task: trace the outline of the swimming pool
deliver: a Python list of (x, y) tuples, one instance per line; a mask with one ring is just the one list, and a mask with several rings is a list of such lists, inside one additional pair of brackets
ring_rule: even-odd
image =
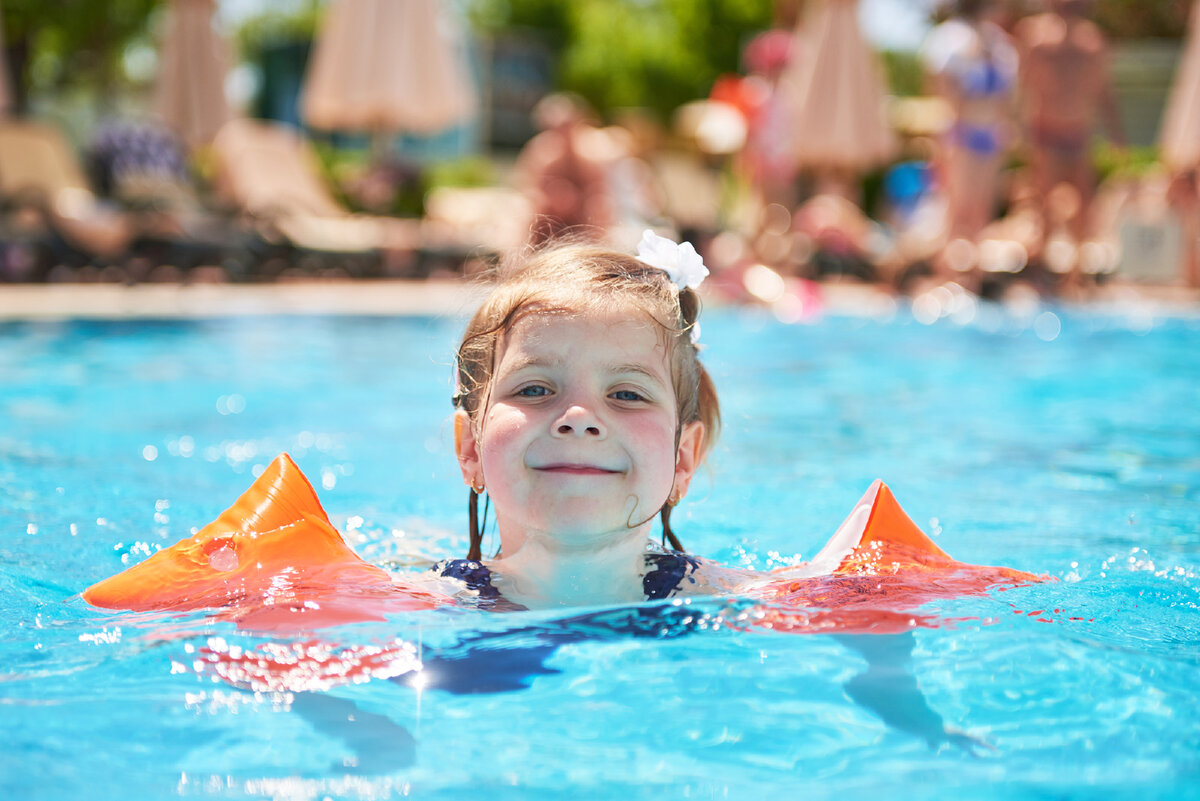
[[(460, 320), (429, 318), (287, 317), (189, 321), (10, 323), (0, 325), (0, 737), (0, 788), (6, 798), (457, 798), (485, 790), (490, 798), (725, 798), (865, 796), (919, 798), (1191, 798), (1200, 789), (1200, 320), (1040, 308), (1022, 316), (983, 306), (966, 319), (830, 317), (815, 325), (786, 326), (759, 311), (710, 310), (704, 320), (705, 358), (721, 391), (726, 428), (710, 466), (672, 521), (689, 550), (727, 562), (763, 568), (816, 552), (874, 478), (885, 478), (910, 515), (957, 559), (1051, 574), (1057, 581), (933, 605), (953, 625), (915, 632), (911, 670), (932, 712), (991, 747), (936, 747), (890, 726), (851, 695), (864, 658), (840, 639), (696, 625), (721, 613), (722, 602), (696, 603), (635, 636), (619, 621), (562, 622), (548, 613), (423, 612), (321, 634), (342, 647), (412, 642), (431, 662), (459, 660), (476, 670), (514, 656), (532, 667), (506, 692), (424, 690), (381, 680), (297, 696), (238, 690), (204, 670), (202, 653), (277, 644), (198, 616), (115, 615), (92, 609), (75, 597), (80, 590), (190, 533), (229, 505), (278, 451), (289, 451), (313, 481), (334, 523), (366, 558), (400, 571), (465, 551), (465, 497), (450, 450), (449, 361)], [(549, 631), (570, 634), (545, 649)]]

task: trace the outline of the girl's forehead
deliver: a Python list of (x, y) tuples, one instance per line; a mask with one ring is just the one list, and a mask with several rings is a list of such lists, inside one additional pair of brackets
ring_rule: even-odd
[(523, 315), (498, 337), (496, 355), (497, 367), (518, 356), (522, 362), (531, 357), (541, 357), (551, 361), (576, 355), (607, 353), (628, 360), (644, 361), (666, 367), (666, 335), (660, 326), (639, 311), (616, 308), (610, 311), (586, 313), (559, 311), (539, 311)]

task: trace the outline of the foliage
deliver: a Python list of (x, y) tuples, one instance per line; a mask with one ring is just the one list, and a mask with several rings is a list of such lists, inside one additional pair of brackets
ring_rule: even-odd
[(923, 94), (923, 69), (917, 54), (910, 52), (885, 51), (880, 54), (883, 63), (888, 89), (893, 95), (902, 96), (911, 96)]
[(430, 189), (440, 187), (483, 187), (495, 185), (497, 181), (496, 166), (490, 159), (479, 156), (469, 156), (450, 161), (438, 162), (427, 166), (424, 176), (427, 185)]
[(375, 159), (368, 148), (350, 148), (338, 146), (329, 141), (314, 138), (312, 142), (326, 182), (340, 202), (352, 211), (420, 218), (424, 212), (424, 201), (428, 193), (439, 187), (484, 187), (497, 185), (496, 165), (489, 158), (477, 155), (420, 166), (390, 155)]
[(1192, 4), (1183, 0), (1095, 0), (1093, 18), (1108, 33), (1116, 38), (1181, 37), (1185, 30), (1188, 10)]
[(272, 8), (247, 19), (241, 24), (235, 34), (235, 45), (243, 60), (254, 63), (260, 62), (264, 51), (274, 44), (311, 41), (315, 36), (325, 9), (316, 2), (284, 11), (277, 8)]
[(652, 108), (665, 119), (678, 105), (707, 95), (716, 76), (739, 70), (741, 49), (752, 36), (771, 25), (772, 0), (577, 0), (568, 4), (551, 0), (473, 0), (471, 18), (480, 29), (494, 32), (513, 25), (534, 29), (557, 54), (559, 67), (557, 87), (580, 93), (602, 113), (629, 106)]
[(1110, 177), (1140, 177), (1162, 169), (1158, 148), (1154, 145), (1118, 147), (1108, 141), (1096, 143), (1092, 150), (1093, 162), (1096, 168), (1098, 180), (1102, 182)]
[(54, 91), (72, 88), (83, 88), (97, 93), (102, 102), (109, 97), (122, 78), (121, 59), (127, 45), (148, 36), (152, 16), (164, 5), (163, 0), (61, 0), (3, 0), (3, 21), (5, 44), (15, 56), (16, 70), (23, 85), (18, 90)]
[[(578, 0), (568, 3), (557, 0), (472, 0), (469, 15), (476, 30), (493, 35), (515, 27), (533, 31), (553, 50), (559, 67), (554, 86), (580, 94), (602, 113), (625, 107), (651, 107), (664, 121), (680, 104), (706, 96), (719, 74), (740, 71), (741, 51), (754, 35), (772, 26), (772, 0)], [(890, 89), (901, 96), (921, 93), (921, 69), (914, 53), (882, 53)]]
[(510, 28), (520, 28), (536, 31), (545, 42), (557, 51), (561, 51), (570, 41), (572, 29), (569, 4), (560, 0), (471, 0), (468, 10), (468, 16), (474, 28), (480, 31), (494, 34)]

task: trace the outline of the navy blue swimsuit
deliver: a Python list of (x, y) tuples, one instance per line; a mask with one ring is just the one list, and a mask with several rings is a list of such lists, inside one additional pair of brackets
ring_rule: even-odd
[[(644, 558), (647, 571), (643, 578), (643, 590), (647, 600), (659, 600), (669, 598), (678, 591), (685, 581), (695, 583), (694, 573), (700, 563), (697, 558), (682, 553), (645, 553)], [(452, 559), (435, 564), (432, 570), (440, 575), (461, 581), (491, 609), (517, 609), (522, 608), (504, 598), (492, 584), (492, 572), (478, 560)]]
[[(424, 670), (407, 673), (390, 680), (405, 685), (430, 689), (438, 689), (457, 694), (470, 694), (514, 691), (528, 687), (535, 677), (560, 673), (559, 669), (545, 663), (561, 647), (579, 642), (609, 640), (620, 637), (665, 639), (683, 636), (704, 627), (705, 615), (688, 606), (660, 605), (649, 606), (634, 605), (518, 624), (516, 628), (468, 633), (449, 646), (431, 648), (427, 642), (423, 655)], [(646, 553), (643, 586), (647, 600), (669, 599), (685, 581), (695, 582), (694, 573), (701, 562), (694, 557), (676, 553)], [(517, 611), (525, 608), (508, 600), (492, 584), (492, 572), (478, 561), (458, 559), (436, 563), (432, 569), (438, 575), (457, 579), (478, 595), (481, 607), (497, 611)]]

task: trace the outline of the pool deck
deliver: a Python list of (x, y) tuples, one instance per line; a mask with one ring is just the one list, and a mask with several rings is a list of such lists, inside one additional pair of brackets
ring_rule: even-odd
[[(237, 316), (330, 314), (337, 315), (415, 315), (460, 316), (468, 314), (481, 297), (481, 287), (468, 281), (447, 279), (415, 281), (396, 280), (291, 282), (267, 284), (154, 284), (127, 285), (107, 284), (0, 284), (0, 321), (83, 319), (195, 319)], [(1200, 290), (1179, 287), (1112, 284), (1095, 291), (1085, 302), (1067, 302), (1063, 305), (1116, 310), (1131, 308), (1169, 315), (1200, 316)], [(896, 298), (880, 287), (854, 283), (827, 283), (820, 286), (823, 309), (836, 314), (875, 315), (895, 309)]]

